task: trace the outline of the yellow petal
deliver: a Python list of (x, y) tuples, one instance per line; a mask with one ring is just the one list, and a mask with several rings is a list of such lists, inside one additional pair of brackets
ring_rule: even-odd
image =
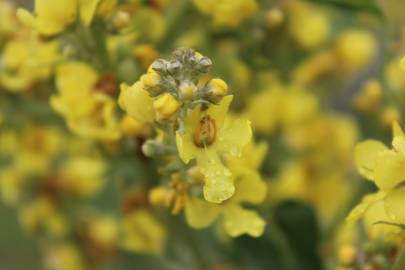
[(35, 0), (35, 17), (25, 10), (21, 9), (17, 10), (17, 15), (21, 22), (26, 25), (33, 28), (39, 32), (44, 35), (52, 35), (57, 34), (63, 31), (69, 24), (73, 23), (76, 17), (77, 11), (77, 0), (61, 0), (57, 1), (49, 0)]
[(405, 224), (405, 189), (404, 187), (400, 187), (398, 188), (390, 191), (387, 195), (385, 199), (385, 209), (390, 219), (395, 223)]
[(253, 170), (248, 169), (244, 169), (238, 173), (233, 172), (235, 179), (235, 195), (231, 198), (232, 202), (240, 202), (240, 201), (252, 203), (257, 204), (261, 203), (265, 199), (267, 192), (267, 186), (265, 182), (261, 179), (260, 174)]
[(387, 224), (388, 223), (392, 223), (392, 220), (388, 217), (384, 205), (385, 207), (384, 201), (380, 200), (374, 203), (368, 208), (364, 214), (364, 223), (366, 227), (367, 232), (370, 237), (376, 239), (380, 239), (385, 236), (399, 233), (402, 230), (398, 226)]
[(405, 137), (403, 136), (397, 136), (393, 138), (392, 144), (395, 150), (402, 154), (404, 157), (405, 155)]
[(155, 115), (153, 107), (153, 101), (152, 99), (143, 87), (142, 83), (136, 82), (134, 85), (130, 86), (123, 84), (121, 86), (121, 91), (118, 102), (121, 108), (127, 112), (130, 116), (134, 118), (138, 121), (142, 123), (151, 123), (155, 120)]
[(378, 201), (379, 201), (383, 200), (386, 195), (386, 193), (382, 192), (379, 192), (375, 193), (364, 196), (360, 204), (359, 204), (351, 211), (346, 219), (348, 223), (352, 224), (356, 222), (362, 217), (369, 207)]
[(214, 118), (216, 122), (217, 127), (220, 128), (222, 125), (229, 108), (231, 101), (232, 103), (233, 96), (231, 95), (227, 95), (229, 96), (225, 96), (218, 105), (213, 105), (207, 110), (207, 114)]
[(377, 155), (382, 151), (388, 148), (382, 143), (378, 141), (372, 140), (367, 140), (356, 145), (355, 150), (355, 162), (358, 170), (360, 174), (367, 178), (367, 179), (374, 180), (374, 170), (375, 168)]
[(213, 223), (219, 215), (220, 211), (220, 206), (199, 199), (194, 197), (190, 196), (187, 201), (185, 208), (185, 215), (187, 222), (190, 226), (194, 228), (199, 229), (207, 227)]
[(77, 93), (81, 93), (86, 92), (87, 93), (92, 91), (94, 85), (98, 79), (98, 75), (96, 71), (89, 65), (83, 62), (69, 62), (58, 65), (56, 72), (56, 81), (57, 87), (59, 92), (64, 93), (71, 94), (72, 92)]
[(198, 148), (194, 143), (194, 133), (199, 123), (201, 111), (199, 106), (198, 106), (191, 111), (190, 111), (185, 121), (184, 126), (184, 130), (180, 130), (176, 132), (176, 142), (180, 157), (184, 163), (188, 164), (191, 159), (195, 158), (198, 152), (202, 150)]
[(223, 126), (219, 131), (217, 140), (218, 140), (217, 144), (219, 149), (221, 153), (230, 155), (235, 156), (240, 156), (242, 152), (243, 147), (248, 144), (251, 139), (252, 135), (252, 129), (251, 131), (250, 121), (242, 119), (236, 119), (236, 120), (226, 117)]
[(155, 253), (153, 254), (159, 253), (162, 249), (166, 233), (165, 229), (161, 225), (148, 211), (144, 210), (138, 210), (126, 216), (123, 221), (123, 238), (121, 244), (122, 248), (129, 251), (138, 252)]
[(393, 188), (405, 180), (405, 157), (399, 153), (391, 150), (386, 150), (378, 154), (375, 165), (375, 170), (374, 174), (375, 178), (375, 182), (380, 189), (384, 190), (388, 190)]
[(88, 26), (91, 22), (94, 16), (98, 5), (100, 1), (101, 0), (79, 0), (79, 7), (81, 20), (82, 20), (84, 24)]
[(207, 201), (215, 203), (220, 203), (229, 198), (234, 194), (235, 189), (231, 172), (223, 164), (219, 156), (213, 149), (207, 149), (197, 154), (197, 164), (200, 168), (201, 173), (205, 176), (205, 182), (203, 190), (204, 192), (204, 197)]
[(396, 121), (394, 121), (393, 126), (393, 136), (394, 138), (398, 136), (402, 136), (403, 137), (405, 136), (403, 131), (398, 122)]
[(247, 234), (253, 237), (258, 237), (262, 235), (264, 231), (266, 223), (255, 211), (251, 210), (246, 210), (235, 204), (226, 205), (226, 209), (224, 209), (224, 218), (223, 222), (225, 230), (231, 237), (237, 237), (243, 234)]

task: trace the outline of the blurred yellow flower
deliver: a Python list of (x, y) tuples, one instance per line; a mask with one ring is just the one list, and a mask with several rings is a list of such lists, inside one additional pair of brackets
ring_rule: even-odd
[(100, 0), (61, 0), (57, 1), (47, 0), (36, 0), (34, 14), (32, 14), (28, 11), (24, 9), (18, 9), (17, 15), (21, 22), (28, 26), (33, 28), (43, 35), (53, 35), (58, 34), (66, 29), (70, 25), (74, 23), (78, 16), (85, 25), (89, 25), (93, 18)]
[(122, 226), (123, 234), (121, 244), (122, 249), (134, 252), (147, 253), (151, 253), (156, 254), (161, 252), (163, 247), (164, 242), (166, 237), (166, 232), (164, 228), (147, 210), (138, 209), (131, 213), (127, 214), (122, 221)]
[(0, 68), (0, 85), (3, 85), (5, 89), (16, 92), (27, 91), (36, 83), (46, 79), (51, 75), (53, 65), (59, 60), (58, 47), (57, 42), (44, 42), (34, 35), (29, 34), (9, 40), (5, 45), (4, 50), (2, 53), (3, 64)]
[(109, 96), (96, 87), (99, 77), (95, 70), (90, 66), (81, 62), (68, 62), (58, 66), (56, 74), (56, 82), (59, 94), (51, 96), (50, 101), (52, 108), (65, 118), (68, 126), (73, 132), (81, 136), (102, 140), (117, 140), (120, 136), (118, 122), (115, 115), (116, 106), (114, 100)]
[(257, 4), (255, 0), (197, 0), (193, 0), (194, 3), (199, 10), (204, 13), (212, 15), (214, 20), (214, 23), (221, 26), (227, 26), (234, 27), (238, 26), (241, 22), (253, 16), (257, 12), (258, 8)]

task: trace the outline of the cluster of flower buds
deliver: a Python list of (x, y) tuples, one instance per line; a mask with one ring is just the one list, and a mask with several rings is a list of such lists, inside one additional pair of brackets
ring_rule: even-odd
[(212, 63), (210, 59), (190, 49), (179, 49), (173, 53), (173, 58), (169, 60), (159, 59), (155, 60), (150, 67), (147, 73), (143, 75), (140, 79), (145, 89), (151, 97), (157, 98), (153, 101), (153, 106), (156, 113), (156, 120), (160, 121), (169, 120), (173, 120), (175, 115), (183, 104), (189, 107), (188, 104), (192, 106), (199, 104), (207, 104), (212, 103), (216, 104), (228, 93), (228, 85), (221, 79), (215, 78), (203, 83), (201, 77), (210, 70)]

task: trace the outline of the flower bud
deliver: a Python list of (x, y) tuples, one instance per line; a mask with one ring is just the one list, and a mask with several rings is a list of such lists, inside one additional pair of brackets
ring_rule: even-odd
[(154, 157), (160, 155), (162, 152), (162, 148), (157, 141), (153, 140), (147, 140), (142, 146), (142, 151), (145, 156), (150, 157)]
[(160, 96), (154, 101), (153, 106), (156, 113), (156, 117), (158, 121), (165, 120), (171, 120), (172, 117), (176, 114), (179, 109), (181, 104), (170, 94), (166, 93)]
[(158, 59), (156, 60), (152, 63), (151, 68), (157, 72), (164, 72), (166, 71), (167, 61), (163, 59)]
[(189, 100), (192, 99), (194, 95), (197, 91), (197, 87), (196, 86), (193, 82), (188, 81), (184, 81), (180, 84), (179, 89), (181, 98), (185, 100)]
[(199, 72), (203, 73), (207, 73), (210, 69), (212, 65), (212, 61), (207, 57), (204, 56), (199, 60), (197, 65), (196, 67)]
[(129, 25), (130, 21), (130, 16), (128, 12), (122, 11), (118, 11), (114, 16), (113, 20), (113, 24), (117, 29), (121, 29), (126, 27)]
[(348, 266), (352, 265), (355, 261), (356, 259), (356, 255), (357, 251), (356, 250), (353, 246), (349, 245), (343, 245), (339, 250), (338, 254), (339, 262), (344, 266)]
[(156, 96), (162, 93), (163, 90), (160, 84), (161, 80), (159, 74), (153, 71), (151, 72), (149, 72), (141, 76), (141, 81), (144, 86), (145, 90), (152, 96)]
[(218, 103), (227, 93), (228, 91), (228, 87), (226, 83), (226, 82), (221, 79), (217, 78), (215, 78), (211, 80), (208, 85), (208, 100), (209, 100), (214, 103)]
[(172, 74), (173, 75), (179, 72), (182, 66), (182, 65), (179, 61), (175, 60), (176, 61), (172, 61), (168, 63), (167, 68), (168, 72)]
[(174, 198), (174, 194), (173, 190), (171, 190), (165, 187), (159, 187), (153, 188), (149, 193), (149, 202), (154, 206), (164, 207), (166, 208), (170, 206)]
[(284, 15), (282, 11), (278, 8), (273, 8), (266, 13), (266, 19), (265, 17), (268, 27), (271, 29), (276, 29), (283, 23), (284, 19)]

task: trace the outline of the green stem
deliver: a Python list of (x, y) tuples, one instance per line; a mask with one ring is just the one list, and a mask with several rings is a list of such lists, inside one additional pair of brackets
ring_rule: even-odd
[(268, 219), (268, 223), (270, 230), (266, 230), (266, 235), (273, 243), (276, 247), (280, 254), (279, 258), (282, 265), (283, 269), (288, 270), (295, 270), (300, 269), (298, 262), (294, 253), (284, 232), (275, 221), (274, 216), (270, 214), (270, 218)]
[(395, 261), (391, 269), (392, 270), (404, 270), (405, 268), (405, 246), (403, 246), (401, 250), (397, 256)]

